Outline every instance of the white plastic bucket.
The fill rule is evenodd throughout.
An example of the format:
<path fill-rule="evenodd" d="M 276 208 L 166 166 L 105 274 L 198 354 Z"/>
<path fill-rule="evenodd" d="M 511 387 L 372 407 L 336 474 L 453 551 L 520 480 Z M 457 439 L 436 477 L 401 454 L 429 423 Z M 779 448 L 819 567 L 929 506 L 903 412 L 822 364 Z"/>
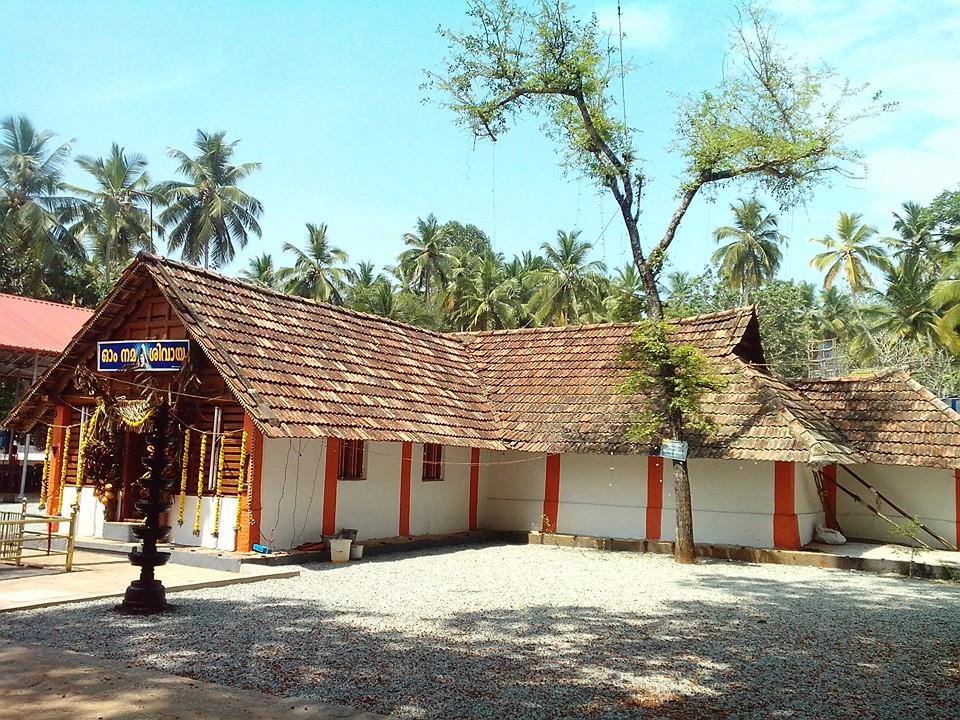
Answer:
<path fill-rule="evenodd" d="M 363 556 L 364 544 L 354 543 L 350 548 L 350 560 L 361 560 Z"/>
<path fill-rule="evenodd" d="M 330 539 L 331 561 L 334 563 L 347 563 L 351 554 L 351 547 L 352 541 L 348 539 Z"/>

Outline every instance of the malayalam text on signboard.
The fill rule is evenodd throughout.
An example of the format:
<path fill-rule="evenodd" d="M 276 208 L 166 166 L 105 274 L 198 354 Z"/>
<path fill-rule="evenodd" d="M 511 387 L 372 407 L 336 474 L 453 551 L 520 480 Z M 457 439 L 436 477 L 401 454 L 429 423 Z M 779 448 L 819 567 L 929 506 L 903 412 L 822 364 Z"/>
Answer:
<path fill-rule="evenodd" d="M 98 342 L 97 370 L 104 372 L 114 372 L 127 370 L 164 372 L 180 370 L 186 362 L 189 355 L 189 340 L 133 340 L 131 341 L 108 341 Z"/>
<path fill-rule="evenodd" d="M 681 461 L 687 460 L 688 442 L 672 439 L 663 439 L 660 454 L 663 458 Z"/>

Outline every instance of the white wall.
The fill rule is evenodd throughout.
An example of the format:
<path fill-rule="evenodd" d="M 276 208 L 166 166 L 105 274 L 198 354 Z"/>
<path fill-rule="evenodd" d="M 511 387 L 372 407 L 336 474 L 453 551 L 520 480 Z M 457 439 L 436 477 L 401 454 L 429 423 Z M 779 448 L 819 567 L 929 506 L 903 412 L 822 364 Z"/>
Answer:
<path fill-rule="evenodd" d="M 857 465 L 850 468 L 899 506 L 949 541 L 957 541 L 956 481 L 952 470 L 901 466 Z M 847 537 L 905 543 L 907 539 L 892 532 L 888 523 L 874 515 L 839 489 L 837 495 L 838 521 L 842 531 Z M 873 492 L 859 483 L 842 470 L 838 469 L 837 479 L 840 484 L 858 495 L 863 500 L 875 507 L 877 499 Z M 885 504 L 881 502 L 880 512 L 902 525 L 906 523 Z M 918 537 L 932 547 L 938 547 L 936 542 L 922 531 Z"/>
<path fill-rule="evenodd" d="M 814 526 L 818 523 L 826 525 L 822 502 L 817 491 L 812 469 L 804 464 L 796 463 L 795 468 L 795 509 L 798 519 L 799 531 L 801 546 L 813 541 Z"/>
<path fill-rule="evenodd" d="M 560 470 L 560 500 L 557 519 L 557 531 L 566 534 L 597 535 L 622 538 L 644 538 L 646 533 L 647 475 L 647 456 L 630 456 L 576 455 L 561 455 Z"/>
<path fill-rule="evenodd" d="M 486 464 L 481 475 L 479 515 L 479 527 L 494 530 L 538 531 L 541 527 L 546 460 L 544 455 L 513 451 L 501 452 L 484 450 L 481 454 L 481 465 Z M 563 483 L 562 476 L 563 470 L 561 461 L 561 493 Z"/>
<path fill-rule="evenodd" d="M 185 499 L 183 526 L 177 524 L 180 499 L 177 494 L 173 499 L 173 504 L 168 512 L 167 523 L 172 528 L 170 535 L 171 542 L 180 545 L 227 551 L 235 550 L 236 534 L 234 527 L 236 520 L 237 497 L 222 497 L 219 526 L 219 536 L 214 536 L 214 522 L 216 511 L 216 497 L 205 496 L 200 500 L 200 536 L 193 535 L 196 515 L 197 501 L 196 496 L 188 495 Z"/>
<path fill-rule="evenodd" d="M 304 542 L 320 540 L 322 527 L 323 493 L 326 443 L 325 439 L 280 439 L 264 438 L 261 484 L 261 514 L 260 533 L 261 543 L 276 549 L 289 549 Z"/>
<path fill-rule="evenodd" d="M 77 536 L 98 537 L 102 535 L 104 519 L 104 509 L 101 503 L 95 497 L 93 487 L 83 487 L 81 490 L 77 524 Z M 68 517 L 72 511 L 72 506 L 76 497 L 76 486 L 68 486 L 63 489 L 63 499 L 61 514 Z M 65 525 L 59 529 L 65 532 L 67 529 Z"/>
<path fill-rule="evenodd" d="M 412 450 L 410 526 L 410 534 L 432 534 L 465 531 L 469 525 L 469 507 L 470 449 L 459 447 L 443 447 L 442 481 L 422 481 L 423 445 L 413 443 Z"/>
<path fill-rule="evenodd" d="M 349 528 L 358 529 L 358 539 L 397 537 L 399 530 L 399 497 L 402 444 L 395 443 L 367 442 L 365 446 L 366 479 L 360 480 L 348 480 L 338 481 L 337 496 L 336 529 Z"/>
<path fill-rule="evenodd" d="M 774 462 L 766 462 L 704 459 L 692 459 L 688 464 L 691 486 L 695 541 L 705 543 L 735 544 L 756 547 L 771 547 L 773 543 Z M 672 481 L 672 468 L 669 462 L 667 467 Z"/>

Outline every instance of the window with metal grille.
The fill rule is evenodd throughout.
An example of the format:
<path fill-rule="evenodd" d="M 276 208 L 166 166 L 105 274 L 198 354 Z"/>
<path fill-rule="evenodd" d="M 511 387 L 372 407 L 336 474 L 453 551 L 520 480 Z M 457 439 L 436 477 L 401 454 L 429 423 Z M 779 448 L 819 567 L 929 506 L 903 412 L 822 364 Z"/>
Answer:
<path fill-rule="evenodd" d="M 443 479 L 442 474 L 442 464 L 443 446 L 439 444 L 426 443 L 423 447 L 422 481 L 439 481 Z"/>
<path fill-rule="evenodd" d="M 355 480 L 364 478 L 364 441 L 360 440 L 342 440 L 341 444 L 339 462 L 339 478 L 343 480 Z"/>

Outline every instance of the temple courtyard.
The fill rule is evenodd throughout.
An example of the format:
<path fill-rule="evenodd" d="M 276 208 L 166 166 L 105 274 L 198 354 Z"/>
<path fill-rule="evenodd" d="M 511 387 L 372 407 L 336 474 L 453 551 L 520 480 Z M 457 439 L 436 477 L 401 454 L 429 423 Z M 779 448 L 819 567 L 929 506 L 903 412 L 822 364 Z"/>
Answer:
<path fill-rule="evenodd" d="M 34 643 L 124 663 L 152 678 L 158 671 L 248 691 L 321 702 L 405 718 L 536 718 L 708 717 L 955 718 L 960 702 L 960 585 L 838 570 L 711 561 L 692 567 L 675 565 L 670 557 L 543 546 L 490 546 L 465 549 L 434 550 L 375 558 L 339 567 L 323 564 L 303 566 L 300 577 L 172 593 L 176 612 L 154 618 L 120 617 L 111 611 L 116 599 L 6 613 L 0 619 L 0 637 L 19 644 Z M 169 694 L 170 710 L 176 711 L 177 693 Z"/>

